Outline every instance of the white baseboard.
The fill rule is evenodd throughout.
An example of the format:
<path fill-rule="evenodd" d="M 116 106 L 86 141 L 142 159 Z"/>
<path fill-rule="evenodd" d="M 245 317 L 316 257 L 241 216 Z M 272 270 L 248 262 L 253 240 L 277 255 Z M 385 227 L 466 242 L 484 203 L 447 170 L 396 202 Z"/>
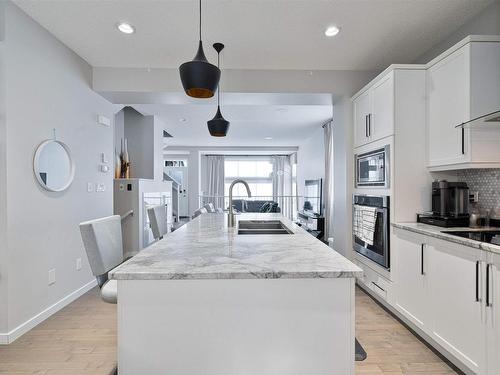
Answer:
<path fill-rule="evenodd" d="M 0 333 L 0 345 L 4 345 L 12 343 L 18 338 L 35 327 L 36 326 L 69 304 L 74 301 L 97 285 L 96 280 L 93 280 L 68 295 L 33 317 L 7 333 Z"/>

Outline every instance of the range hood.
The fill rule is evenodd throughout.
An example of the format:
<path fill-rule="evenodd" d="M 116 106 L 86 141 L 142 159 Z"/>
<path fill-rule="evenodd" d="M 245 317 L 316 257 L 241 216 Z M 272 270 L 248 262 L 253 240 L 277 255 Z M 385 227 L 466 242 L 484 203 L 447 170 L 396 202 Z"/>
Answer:
<path fill-rule="evenodd" d="M 500 110 L 499 110 L 473 119 L 455 126 L 455 128 L 470 129 L 468 128 L 479 129 L 490 129 L 496 127 L 500 128 Z"/>

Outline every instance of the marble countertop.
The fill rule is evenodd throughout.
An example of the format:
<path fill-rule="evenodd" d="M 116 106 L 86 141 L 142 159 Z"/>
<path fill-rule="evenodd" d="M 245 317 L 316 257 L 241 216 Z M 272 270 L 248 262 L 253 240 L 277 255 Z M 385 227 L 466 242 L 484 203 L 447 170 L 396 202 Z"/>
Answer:
<path fill-rule="evenodd" d="M 457 236 L 441 232 L 445 231 L 447 232 L 458 231 L 456 232 L 465 231 L 500 230 L 500 228 L 492 228 L 494 227 L 482 228 L 458 227 L 447 228 L 421 223 L 392 223 L 393 227 L 410 231 L 416 233 L 429 236 L 440 239 L 483 250 L 495 253 L 500 254 L 500 246 Z"/>
<path fill-rule="evenodd" d="M 279 220 L 294 234 L 268 235 L 237 235 L 237 228 L 227 228 L 227 214 L 202 214 L 147 248 L 109 273 L 110 278 L 120 280 L 140 279 L 145 280 L 194 279 L 243 279 L 282 278 L 349 278 L 362 276 L 362 270 L 350 261 L 323 243 L 289 220 L 278 214 L 242 214 L 236 216 L 236 220 Z"/>

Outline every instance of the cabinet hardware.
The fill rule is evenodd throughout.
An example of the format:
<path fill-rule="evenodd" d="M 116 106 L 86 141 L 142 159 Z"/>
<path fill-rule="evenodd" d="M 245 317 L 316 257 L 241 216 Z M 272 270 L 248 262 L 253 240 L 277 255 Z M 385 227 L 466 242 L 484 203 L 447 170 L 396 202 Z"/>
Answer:
<path fill-rule="evenodd" d="M 486 305 L 487 307 L 491 307 L 492 306 L 492 302 L 490 299 L 490 267 L 493 265 L 491 264 L 487 264 L 486 267 Z"/>
<path fill-rule="evenodd" d="M 480 264 L 480 260 L 476 261 L 476 284 L 475 286 L 476 302 L 480 302 L 479 293 L 479 276 Z"/>
<path fill-rule="evenodd" d="M 384 289 L 377 284 L 377 283 L 372 281 L 372 284 L 379 289 L 384 292 L 385 292 L 385 289 Z"/>
<path fill-rule="evenodd" d="M 461 131 L 461 151 L 462 155 L 465 155 L 465 130 L 462 126 Z"/>
<path fill-rule="evenodd" d="M 424 266 L 424 248 L 425 244 L 421 244 L 421 275 L 425 275 Z"/>
<path fill-rule="evenodd" d="M 371 112 L 368 116 L 368 136 L 371 136 L 372 131 L 371 127 L 372 123 L 372 116 Z"/>
<path fill-rule="evenodd" d="M 368 115 L 365 115 L 365 137 L 368 138 Z"/>

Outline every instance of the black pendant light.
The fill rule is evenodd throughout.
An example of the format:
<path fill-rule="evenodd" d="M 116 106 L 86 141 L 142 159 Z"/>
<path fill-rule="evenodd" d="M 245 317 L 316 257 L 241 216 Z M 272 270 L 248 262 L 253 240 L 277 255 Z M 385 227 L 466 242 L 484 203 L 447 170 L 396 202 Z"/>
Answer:
<path fill-rule="evenodd" d="M 220 86 L 218 86 L 217 91 L 217 112 L 212 120 L 207 121 L 208 129 L 211 135 L 215 137 L 222 137 L 226 136 L 229 128 L 230 122 L 225 119 L 222 115 L 220 109 Z M 215 43 L 213 46 L 217 52 L 218 56 L 217 66 L 219 67 L 220 63 L 220 53 L 225 46 L 221 43 Z"/>
<path fill-rule="evenodd" d="M 184 63 L 179 67 L 181 81 L 186 94 L 191 97 L 198 98 L 208 98 L 213 97 L 216 89 L 217 89 L 220 77 L 220 71 L 218 67 L 209 63 L 204 53 L 202 43 L 201 23 L 202 17 L 201 0 L 199 0 L 199 46 L 196 55 L 192 61 Z"/>

